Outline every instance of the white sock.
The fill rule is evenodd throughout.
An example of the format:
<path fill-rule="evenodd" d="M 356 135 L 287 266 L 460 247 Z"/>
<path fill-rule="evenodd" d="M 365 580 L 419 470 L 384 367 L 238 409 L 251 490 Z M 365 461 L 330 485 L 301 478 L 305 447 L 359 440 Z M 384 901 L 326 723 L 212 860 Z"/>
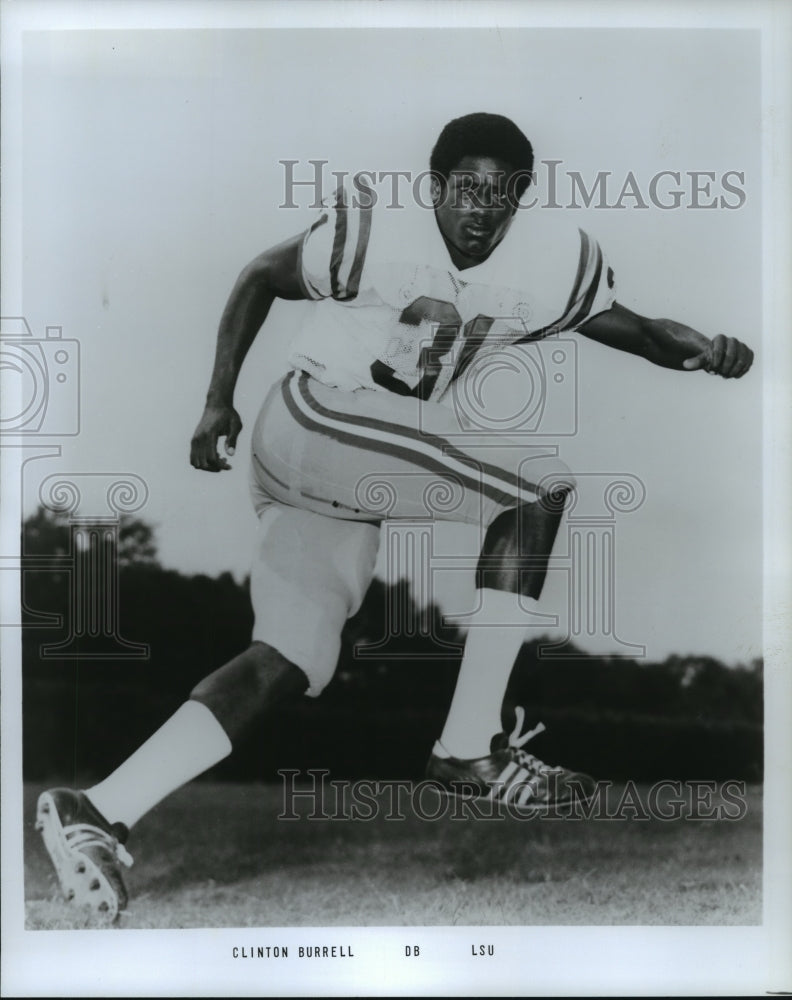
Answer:
<path fill-rule="evenodd" d="M 518 624 L 526 620 L 526 612 L 516 594 L 484 588 L 481 592 L 482 606 L 468 632 L 461 666 L 449 713 L 439 741 L 434 750 L 436 755 L 469 759 L 489 755 L 492 735 L 502 731 L 501 706 L 514 662 L 525 637 L 526 626 Z M 537 604 L 531 599 L 521 598 L 523 605 Z"/>
<path fill-rule="evenodd" d="M 142 816 L 173 791 L 223 759 L 231 752 L 232 746 L 227 734 L 211 711 L 201 703 L 191 700 L 180 707 L 173 716 L 105 780 L 86 791 L 86 795 L 103 816 L 111 823 L 120 822 L 131 828 Z"/>

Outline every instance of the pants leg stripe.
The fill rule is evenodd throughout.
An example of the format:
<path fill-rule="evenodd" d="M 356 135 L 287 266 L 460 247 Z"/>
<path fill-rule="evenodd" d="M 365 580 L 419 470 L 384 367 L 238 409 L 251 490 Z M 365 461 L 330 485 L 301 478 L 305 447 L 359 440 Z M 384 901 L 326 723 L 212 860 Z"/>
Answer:
<path fill-rule="evenodd" d="M 439 474 L 453 474 L 454 479 L 504 506 L 511 506 L 514 501 L 525 501 L 527 494 L 540 495 L 546 492 L 531 482 L 490 464 L 482 462 L 464 453 L 440 436 L 416 431 L 412 428 L 400 427 L 369 417 L 360 417 L 327 409 L 310 393 L 309 378 L 304 375 L 299 377 L 296 392 L 294 386 L 294 375 L 289 375 L 282 383 L 283 398 L 293 417 L 304 426 L 355 446 L 390 454 Z M 475 478 L 470 476 L 471 471 L 478 474 Z"/>
<path fill-rule="evenodd" d="M 323 406 L 311 393 L 309 376 L 303 375 L 299 377 L 299 392 L 312 409 L 323 417 L 364 428 L 374 429 L 379 433 L 398 439 L 403 438 L 411 442 L 412 447 L 418 447 L 437 458 L 438 453 L 445 459 L 453 459 L 474 470 L 488 475 L 495 479 L 501 489 L 512 495 L 528 491 L 538 495 L 540 491 L 535 484 L 497 466 L 477 460 L 454 446 L 445 438 L 409 427 L 395 427 L 391 424 L 372 417 L 361 418 L 338 411 L 332 411 Z"/>
<path fill-rule="evenodd" d="M 330 425 L 326 419 L 319 421 L 310 413 L 305 410 L 301 400 L 291 393 L 284 383 L 283 396 L 286 405 L 293 418 L 302 426 L 311 432 L 323 434 L 342 444 L 346 444 L 372 452 L 389 455 L 443 477 L 472 490 L 483 494 L 500 506 L 505 507 L 513 505 L 513 496 L 500 489 L 495 489 L 478 479 L 445 468 L 439 463 L 443 456 L 437 453 L 425 454 L 385 440 L 380 432 L 369 434 L 365 433 L 366 424 L 362 423 L 359 428 L 361 433 L 354 434 Z"/>
<path fill-rule="evenodd" d="M 254 461 L 259 467 L 264 475 L 268 477 L 276 483 L 282 489 L 288 493 L 289 491 L 289 485 L 273 474 L 264 464 L 255 452 L 253 452 L 252 457 Z"/>

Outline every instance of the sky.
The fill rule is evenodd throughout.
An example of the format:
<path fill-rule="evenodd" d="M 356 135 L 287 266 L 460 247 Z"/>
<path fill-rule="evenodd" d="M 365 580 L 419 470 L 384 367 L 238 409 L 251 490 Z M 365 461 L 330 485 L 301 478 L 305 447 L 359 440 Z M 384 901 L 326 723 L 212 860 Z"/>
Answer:
<path fill-rule="evenodd" d="M 235 397 L 245 428 L 230 473 L 212 476 L 189 467 L 189 444 L 208 386 L 218 320 L 236 276 L 253 255 L 310 225 L 309 190 L 301 188 L 296 209 L 283 209 L 284 159 L 298 160 L 299 177 L 310 177 L 309 159 L 328 160 L 328 170 L 425 170 L 431 146 L 446 120 L 469 111 L 488 110 L 511 116 L 532 140 L 538 164 L 537 195 L 547 204 L 549 161 L 558 161 L 558 199 L 568 204 L 571 172 L 578 171 L 589 187 L 599 172 L 608 171 L 607 207 L 542 209 L 574 222 L 598 238 L 615 270 L 618 302 L 645 315 L 675 318 L 711 335 L 722 332 L 745 339 L 758 354 L 754 371 L 740 382 L 669 372 L 577 337 L 578 433 L 561 441 L 560 455 L 576 473 L 637 476 L 647 492 L 641 507 L 616 521 L 616 620 L 620 638 L 644 646 L 650 660 L 675 652 L 713 654 L 732 664 L 760 655 L 762 622 L 762 443 L 761 126 L 759 34 L 742 30 L 604 29 L 361 29 L 345 30 L 44 31 L 26 34 L 23 50 L 23 256 L 20 300 L 4 303 L 4 315 L 23 315 L 37 338 L 52 324 L 80 343 L 80 434 L 60 440 L 61 456 L 27 464 L 23 509 L 36 507 L 41 480 L 52 473 L 125 472 L 142 477 L 150 493 L 139 515 L 155 525 L 162 563 L 189 572 L 247 574 L 255 523 L 246 488 L 248 436 L 264 393 L 283 369 L 304 305 L 276 303 L 245 364 Z M 661 209 L 648 195 L 651 180 L 661 171 L 680 171 L 681 207 Z M 469 580 L 453 577 L 433 594 L 449 612 L 461 612 L 471 597 Z M 568 573 L 551 571 L 541 609 L 552 614 L 567 603 Z M 470 530 L 444 526 L 437 542 L 445 553 L 471 550 Z M 714 208 L 695 208 L 691 171 L 714 173 L 710 192 L 697 197 Z M 614 205 L 630 171 L 643 197 Z M 580 640 L 594 652 L 618 651 L 606 634 Z M 666 176 L 657 186 L 662 199 L 673 185 Z"/>

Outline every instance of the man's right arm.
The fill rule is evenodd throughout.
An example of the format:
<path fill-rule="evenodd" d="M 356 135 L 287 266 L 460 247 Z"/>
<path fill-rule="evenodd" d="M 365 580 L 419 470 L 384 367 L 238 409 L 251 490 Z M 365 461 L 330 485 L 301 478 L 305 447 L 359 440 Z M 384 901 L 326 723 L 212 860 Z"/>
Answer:
<path fill-rule="evenodd" d="M 306 299 L 299 277 L 299 256 L 304 233 L 262 253 L 242 270 L 230 295 L 219 324 L 214 365 L 204 411 L 192 439 L 190 462 L 196 469 L 215 472 L 231 468 L 218 451 L 218 439 L 224 436 L 226 454 L 233 455 L 238 435 L 243 425 L 233 406 L 233 397 L 237 379 L 247 352 L 266 318 L 275 298 L 297 300 Z"/>

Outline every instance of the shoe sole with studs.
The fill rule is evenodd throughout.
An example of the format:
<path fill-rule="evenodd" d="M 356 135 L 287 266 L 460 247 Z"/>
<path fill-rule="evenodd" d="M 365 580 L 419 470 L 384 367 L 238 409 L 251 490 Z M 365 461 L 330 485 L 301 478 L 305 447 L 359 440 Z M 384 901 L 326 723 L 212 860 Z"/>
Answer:
<path fill-rule="evenodd" d="M 54 866 L 64 898 L 73 906 L 88 908 L 107 921 L 115 921 L 118 915 L 118 896 L 99 866 L 88 855 L 70 848 L 53 799 L 47 791 L 38 798 L 36 828 L 41 833 L 45 847 Z"/>

